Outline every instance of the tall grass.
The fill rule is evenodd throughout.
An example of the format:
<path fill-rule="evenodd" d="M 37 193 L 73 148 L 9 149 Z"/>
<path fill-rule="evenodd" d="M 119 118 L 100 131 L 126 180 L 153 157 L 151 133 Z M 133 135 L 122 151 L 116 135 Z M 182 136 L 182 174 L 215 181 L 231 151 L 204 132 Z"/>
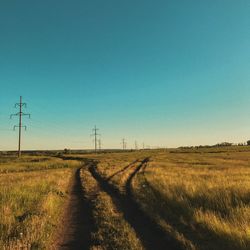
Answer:
<path fill-rule="evenodd" d="M 142 151 L 138 152 L 110 154 L 96 157 L 99 162 L 97 168 L 98 172 L 117 188 L 121 192 L 125 192 L 124 186 L 128 177 L 138 164 L 137 162 L 124 171 L 118 172 L 137 159 L 141 160 L 146 157 L 150 156 L 150 161 L 145 169 L 142 169 L 135 177 L 132 183 L 134 196 L 143 211 L 155 221 L 166 233 L 171 235 L 182 244 L 185 249 L 196 250 L 196 249 L 207 250 L 243 250 L 250 249 L 250 154 L 249 147 L 232 147 L 228 148 L 219 148 L 176 150 Z"/>
<path fill-rule="evenodd" d="M 0 249 L 19 249 L 23 248 L 42 249 L 47 247 L 60 217 L 62 206 L 67 196 L 66 192 L 70 176 L 71 169 L 64 169 L 60 170 L 53 170 L 49 172 L 40 172 L 8 174 L 0 177 Z"/>
<path fill-rule="evenodd" d="M 137 199 L 144 211 L 148 214 L 169 233 L 173 235 L 186 246 L 187 249 L 250 249 L 250 176 L 249 153 L 243 153 L 223 153 L 211 154 L 207 153 L 197 156 L 197 154 L 161 154 L 153 158 L 145 171 L 137 175 L 136 183 L 134 181 L 134 188 Z"/>
<path fill-rule="evenodd" d="M 24 157 L 20 159 L 12 158 L 7 161 L 1 157 L 0 170 L 0 249 L 47 249 L 59 222 L 64 203 L 67 198 L 67 191 L 73 167 L 80 167 L 80 163 L 75 161 L 63 161 L 59 159 L 39 157 Z M 51 169 L 47 171 L 40 170 Z"/>
<path fill-rule="evenodd" d="M 55 169 L 62 168 L 75 167 L 79 167 L 80 163 L 77 161 L 70 160 L 66 161 L 59 158 L 51 157 L 33 157 L 26 156 L 20 159 L 16 158 L 4 158 L 0 158 L 0 174 L 18 172 L 25 172 L 41 170 Z"/>

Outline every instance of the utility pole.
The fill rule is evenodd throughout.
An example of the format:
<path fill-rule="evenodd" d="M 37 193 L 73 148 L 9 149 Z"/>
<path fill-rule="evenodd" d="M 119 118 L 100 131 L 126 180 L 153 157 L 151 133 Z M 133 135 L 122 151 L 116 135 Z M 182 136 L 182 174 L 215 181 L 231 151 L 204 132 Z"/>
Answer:
<path fill-rule="evenodd" d="M 122 140 L 122 145 L 124 151 L 126 148 L 126 142 L 124 138 Z"/>
<path fill-rule="evenodd" d="M 101 135 L 96 132 L 99 130 L 96 126 L 95 126 L 93 130 L 94 133 L 90 136 L 94 136 L 95 151 L 96 153 L 97 151 L 97 136 Z"/>
<path fill-rule="evenodd" d="M 25 113 L 24 114 L 22 110 L 24 106 L 26 109 L 27 105 L 27 104 L 22 102 L 22 96 L 20 96 L 20 102 L 15 104 L 15 108 L 19 108 L 19 112 L 15 114 L 12 114 L 10 117 L 11 120 L 13 116 L 18 116 L 19 118 L 19 125 L 15 125 L 13 128 L 13 130 L 16 130 L 16 128 L 19 128 L 19 132 L 18 147 L 18 156 L 20 159 L 21 155 L 21 146 L 22 132 L 22 128 L 26 128 L 24 129 L 27 130 L 27 126 L 23 126 L 22 123 L 22 117 L 25 116 L 29 116 L 30 119 L 30 114 Z"/>

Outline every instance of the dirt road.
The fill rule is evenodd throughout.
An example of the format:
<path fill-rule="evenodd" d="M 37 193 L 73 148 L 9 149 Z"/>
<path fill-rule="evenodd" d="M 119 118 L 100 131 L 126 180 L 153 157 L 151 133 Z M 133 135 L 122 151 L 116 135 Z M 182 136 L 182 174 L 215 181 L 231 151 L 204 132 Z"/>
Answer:
<path fill-rule="evenodd" d="M 176 241 L 169 236 L 145 214 L 137 203 L 133 195 L 132 182 L 138 172 L 146 168 L 149 158 L 146 158 L 141 161 L 137 160 L 132 162 L 127 166 L 113 174 L 113 175 L 106 179 L 98 172 L 97 166 L 97 162 L 90 160 L 85 160 L 84 165 L 85 170 L 87 169 L 98 184 L 98 190 L 95 192 L 104 192 L 111 197 L 116 210 L 123 214 L 124 218 L 134 230 L 142 245 L 145 249 L 170 250 L 174 250 L 181 249 L 180 245 L 177 244 Z M 80 173 L 81 169 L 77 169 L 74 174 L 71 186 L 68 204 L 64 214 L 63 223 L 63 228 L 61 231 L 56 244 L 57 248 L 61 250 L 72 249 L 90 249 L 92 245 L 91 233 L 94 233 L 95 221 L 92 213 L 92 207 L 95 196 L 94 194 L 88 194 L 84 193 L 83 188 L 84 183 L 81 182 Z M 126 171 L 130 171 L 124 187 L 125 192 L 121 192 L 108 181 L 116 175 Z"/>

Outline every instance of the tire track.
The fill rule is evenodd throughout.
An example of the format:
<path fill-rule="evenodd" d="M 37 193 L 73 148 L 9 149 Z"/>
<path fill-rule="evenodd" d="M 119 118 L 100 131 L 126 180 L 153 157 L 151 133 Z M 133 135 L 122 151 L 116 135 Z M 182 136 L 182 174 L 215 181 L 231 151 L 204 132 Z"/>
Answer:
<path fill-rule="evenodd" d="M 57 238 L 54 249 L 65 250 L 69 250 L 73 249 L 76 250 L 80 250 L 89 249 L 91 244 L 91 235 L 93 220 L 90 202 L 84 197 L 80 175 L 81 168 L 78 168 L 74 173 L 71 183 L 70 190 L 69 199 L 67 203 L 66 209 L 63 216 L 61 227 L 61 229 L 57 235 Z"/>
<path fill-rule="evenodd" d="M 182 249 L 178 243 L 172 238 L 171 238 L 144 213 L 136 202 L 133 197 L 131 185 L 134 177 L 140 170 L 149 160 L 149 158 L 145 158 L 135 169 L 129 177 L 126 183 L 126 194 L 121 194 L 117 188 L 116 188 L 100 175 L 96 169 L 96 163 L 92 162 L 92 163 L 89 169 L 92 175 L 98 182 L 101 188 L 109 195 L 116 206 L 123 214 L 125 219 L 134 229 L 138 237 L 141 241 L 145 249 L 154 250 L 173 250 Z"/>
<path fill-rule="evenodd" d="M 117 175 L 124 172 L 125 171 L 131 167 L 138 162 L 140 161 L 138 160 L 136 160 L 126 166 L 120 170 L 116 172 L 110 176 L 105 180 L 109 181 L 110 180 Z"/>

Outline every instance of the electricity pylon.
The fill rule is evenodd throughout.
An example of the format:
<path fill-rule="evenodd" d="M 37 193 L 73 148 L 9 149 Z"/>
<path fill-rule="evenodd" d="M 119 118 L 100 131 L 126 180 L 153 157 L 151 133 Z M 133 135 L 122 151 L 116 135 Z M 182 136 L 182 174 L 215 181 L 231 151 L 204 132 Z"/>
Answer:
<path fill-rule="evenodd" d="M 17 114 L 12 114 L 10 117 L 11 120 L 13 116 L 18 116 L 19 118 L 19 125 L 15 125 L 13 128 L 13 130 L 16 130 L 16 128 L 19 128 L 19 132 L 18 147 L 18 157 L 21 157 L 21 146 L 22 132 L 22 128 L 26 128 L 24 129 L 27 130 L 27 126 L 23 126 L 22 123 L 22 117 L 25 116 L 29 116 L 29 119 L 31 115 L 26 113 L 23 113 L 22 108 L 23 110 L 23 107 L 27 108 L 27 104 L 22 102 L 22 96 L 20 96 L 20 102 L 15 104 L 15 108 L 19 108 L 19 112 L 15 113 Z"/>
<path fill-rule="evenodd" d="M 97 151 L 97 136 L 101 135 L 96 132 L 100 129 L 96 128 L 96 125 L 93 130 L 94 133 L 90 136 L 94 136 L 95 151 L 96 153 Z"/>
<path fill-rule="evenodd" d="M 122 147 L 124 151 L 126 148 L 126 142 L 124 138 L 122 140 Z"/>

